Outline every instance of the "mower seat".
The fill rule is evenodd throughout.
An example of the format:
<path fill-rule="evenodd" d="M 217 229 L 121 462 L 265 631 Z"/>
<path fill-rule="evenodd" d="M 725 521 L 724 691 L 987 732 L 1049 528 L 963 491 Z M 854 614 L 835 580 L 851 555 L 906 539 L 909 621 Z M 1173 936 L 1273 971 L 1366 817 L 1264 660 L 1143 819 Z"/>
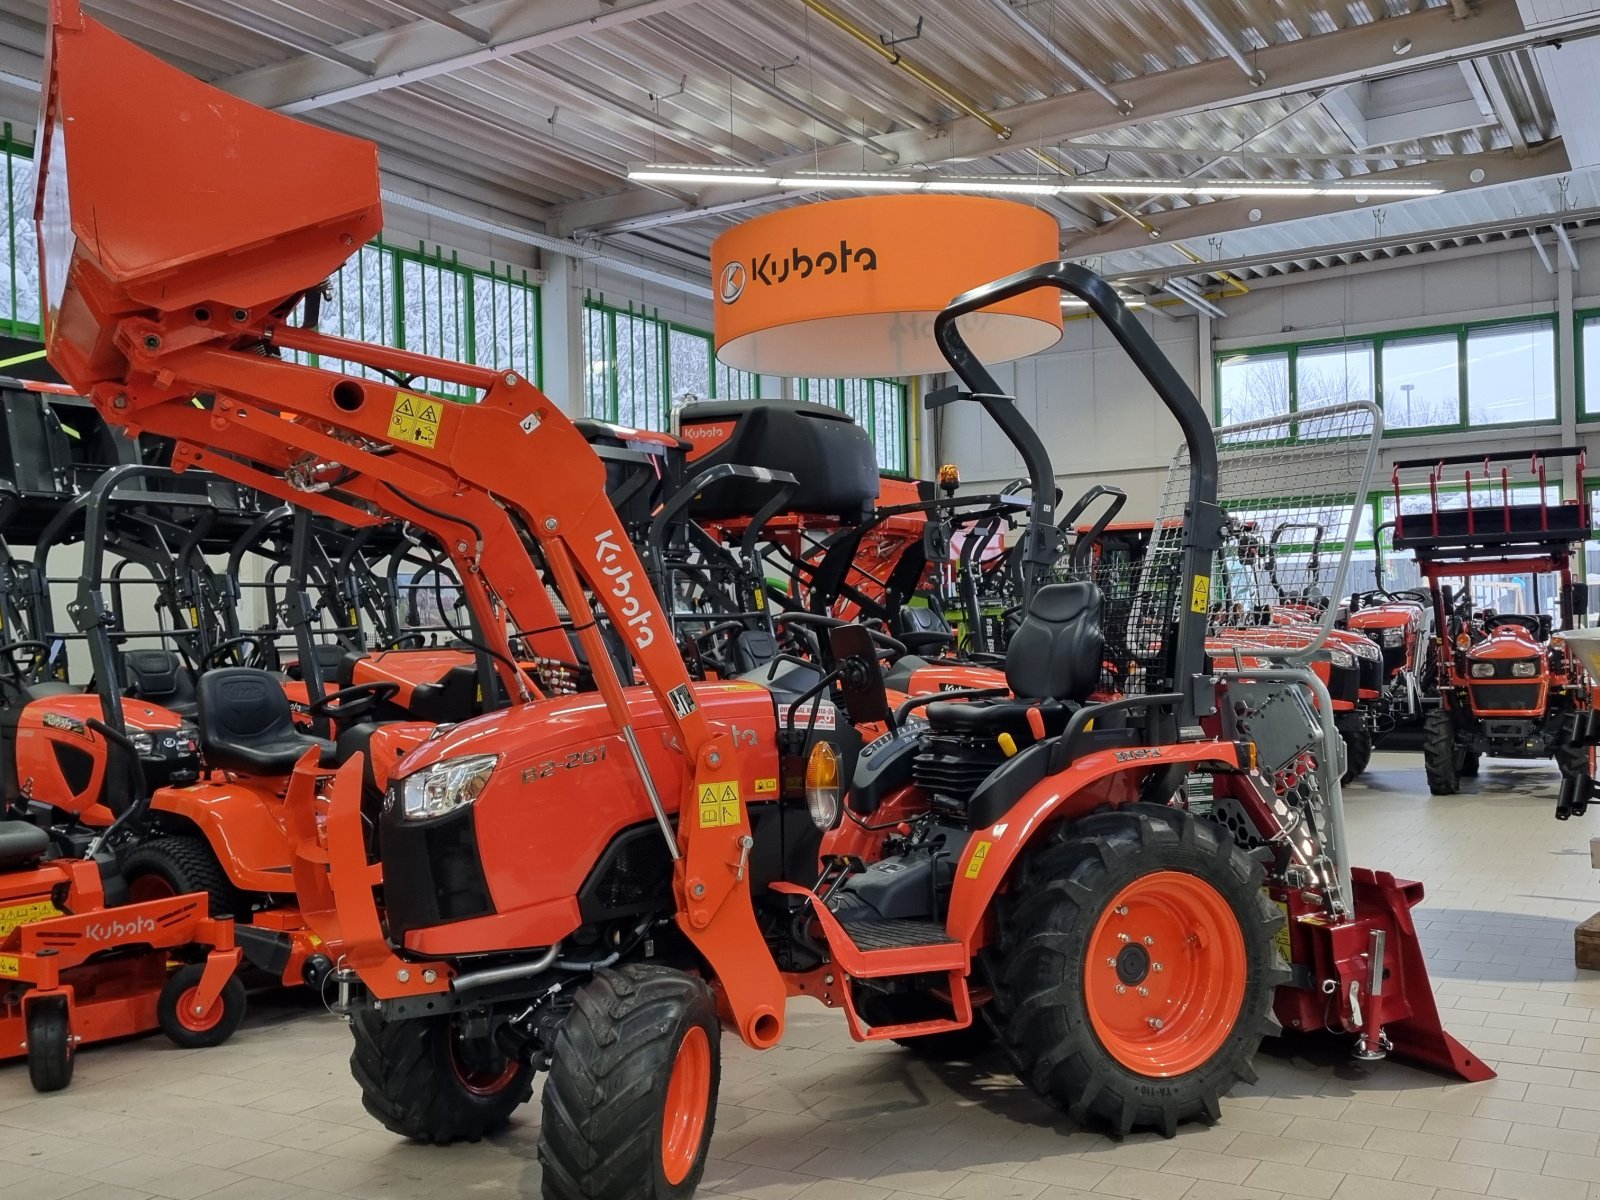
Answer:
<path fill-rule="evenodd" d="M 46 831 L 28 822 L 19 820 L 0 820 L 0 869 L 13 869 L 29 865 L 42 859 L 49 848 L 50 842 Z"/>
<path fill-rule="evenodd" d="M 1005 668 L 1008 687 L 1018 699 L 987 702 L 936 701 L 927 706 L 927 717 L 934 733 L 993 736 L 1009 732 L 1020 746 L 1035 741 L 1026 719 L 1029 708 L 1040 708 L 1047 737 L 1062 733 L 1072 713 L 1088 698 L 1101 676 L 1104 641 L 1101 619 L 1102 597 L 1097 585 L 1086 580 L 1050 585 L 1040 588 L 1007 649 Z"/>
<path fill-rule="evenodd" d="M 331 742 L 301 734 L 294 725 L 289 701 L 280 683 L 267 671 L 256 668 L 219 668 L 202 674 L 197 690 L 198 712 L 197 720 L 202 756 L 209 767 L 260 776 L 287 775 L 306 750 L 317 747 L 330 757 L 334 748 Z"/>
<path fill-rule="evenodd" d="M 196 715 L 195 685 L 185 663 L 176 651 L 161 649 L 127 650 L 122 656 L 125 692 L 130 697 L 144 700 L 168 709 L 191 721 Z"/>
<path fill-rule="evenodd" d="M 944 615 L 934 608 L 907 605 L 901 607 L 896 615 L 894 636 L 905 645 L 911 654 L 921 656 L 937 656 L 955 646 L 956 637 Z"/>

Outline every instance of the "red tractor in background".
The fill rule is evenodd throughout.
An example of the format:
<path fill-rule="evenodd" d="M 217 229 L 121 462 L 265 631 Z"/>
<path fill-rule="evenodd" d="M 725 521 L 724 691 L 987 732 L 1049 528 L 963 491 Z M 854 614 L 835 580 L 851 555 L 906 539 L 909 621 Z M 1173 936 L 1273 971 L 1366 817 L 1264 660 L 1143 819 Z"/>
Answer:
<path fill-rule="evenodd" d="M 1392 476 L 1396 499 L 1395 549 L 1414 553 L 1431 601 L 1436 704 L 1425 712 L 1423 753 L 1430 791 L 1437 796 L 1457 793 L 1463 777 L 1477 774 L 1481 757 L 1554 758 L 1562 773 L 1564 797 L 1576 781 L 1591 778 L 1591 752 L 1580 736 L 1595 705 L 1595 683 L 1559 637 L 1586 608 L 1587 589 L 1572 582 L 1571 559 L 1574 548 L 1594 535 L 1584 481 L 1585 452 L 1576 448 L 1397 462 Z M 1531 585 L 1530 612 L 1503 612 L 1473 606 L 1475 580 L 1525 574 Z M 1574 462 L 1577 499 L 1553 503 L 1548 498 L 1548 463 L 1557 458 Z M 1402 487 L 1425 471 L 1429 502 L 1426 512 L 1406 514 L 1399 504 Z M 1554 595 L 1540 595 L 1538 579 L 1550 573 L 1558 577 Z M 1462 506 L 1450 507 L 1452 495 L 1462 498 Z M 1441 492 L 1459 481 L 1460 492 Z"/>

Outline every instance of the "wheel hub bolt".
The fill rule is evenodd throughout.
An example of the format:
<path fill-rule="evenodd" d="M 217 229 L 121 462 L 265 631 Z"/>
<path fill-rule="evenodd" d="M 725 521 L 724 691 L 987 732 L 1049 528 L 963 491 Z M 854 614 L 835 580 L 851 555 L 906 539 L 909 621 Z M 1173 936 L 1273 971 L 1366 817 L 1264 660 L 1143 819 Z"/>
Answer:
<path fill-rule="evenodd" d="M 1116 994 L 1120 995 L 1124 994 L 1127 990 L 1125 986 L 1119 983 L 1116 987 Z"/>
<path fill-rule="evenodd" d="M 1155 943 L 1153 937 L 1148 935 L 1143 938 L 1144 945 L 1151 946 Z"/>
<path fill-rule="evenodd" d="M 1163 1028 L 1164 1022 L 1159 1018 L 1151 1017 L 1148 1021 L 1149 1026 L 1154 1030 L 1159 1030 Z"/>
<path fill-rule="evenodd" d="M 1127 905 L 1120 905 L 1115 908 L 1114 912 L 1120 916 L 1126 916 L 1129 910 Z"/>
<path fill-rule="evenodd" d="M 1115 968 L 1117 964 L 1117 961 L 1115 957 L 1108 957 L 1106 962 L 1109 967 Z"/>
<path fill-rule="evenodd" d="M 1138 989 L 1140 997 L 1146 997 L 1149 995 L 1149 991 L 1147 987 L 1142 986 Z"/>
<path fill-rule="evenodd" d="M 1163 971 L 1163 966 L 1160 962 L 1156 962 L 1152 964 L 1152 970 L 1158 972 Z"/>
<path fill-rule="evenodd" d="M 1119 941 L 1126 943 L 1130 941 L 1130 936 L 1126 933 L 1119 933 L 1118 935 Z"/>

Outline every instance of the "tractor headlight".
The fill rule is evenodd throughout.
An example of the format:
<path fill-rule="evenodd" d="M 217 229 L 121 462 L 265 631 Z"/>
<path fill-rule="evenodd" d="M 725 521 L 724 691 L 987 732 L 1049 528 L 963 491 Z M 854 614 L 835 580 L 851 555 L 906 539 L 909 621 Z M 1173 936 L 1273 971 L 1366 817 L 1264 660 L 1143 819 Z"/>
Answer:
<path fill-rule="evenodd" d="M 1469 668 L 1471 677 L 1477 679 L 1492 678 L 1495 670 L 1494 664 L 1490 662 L 1473 662 Z"/>
<path fill-rule="evenodd" d="M 447 760 L 409 775 L 400 782 L 403 820 L 421 820 L 441 816 L 473 802 L 482 794 L 498 761 L 498 754 L 468 756 Z"/>
<path fill-rule="evenodd" d="M 1344 648 L 1333 646 L 1325 647 L 1329 660 L 1333 665 L 1342 669 L 1349 669 L 1356 665 L 1354 656 Z"/>
<path fill-rule="evenodd" d="M 1382 657 L 1381 651 L 1376 645 L 1364 639 L 1345 642 L 1356 657 L 1372 661 L 1380 661 Z"/>
<path fill-rule="evenodd" d="M 1511 666 L 1511 673 L 1514 677 L 1525 678 L 1536 677 L 1539 671 L 1539 665 L 1537 660 L 1531 659 L 1513 662 Z"/>
<path fill-rule="evenodd" d="M 1388 648 L 1395 648 L 1403 646 L 1405 639 L 1405 631 L 1403 627 L 1397 626 L 1387 628 L 1382 631 L 1382 645 Z"/>
<path fill-rule="evenodd" d="M 837 823 L 841 813 L 839 756 L 832 745 L 824 740 L 814 744 L 808 759 L 805 778 L 805 793 L 809 813 L 815 825 L 822 831 L 832 829 Z"/>
<path fill-rule="evenodd" d="M 134 750 L 139 757 L 152 757 L 155 749 L 155 740 L 149 732 L 138 730 L 129 730 L 127 736 Z"/>

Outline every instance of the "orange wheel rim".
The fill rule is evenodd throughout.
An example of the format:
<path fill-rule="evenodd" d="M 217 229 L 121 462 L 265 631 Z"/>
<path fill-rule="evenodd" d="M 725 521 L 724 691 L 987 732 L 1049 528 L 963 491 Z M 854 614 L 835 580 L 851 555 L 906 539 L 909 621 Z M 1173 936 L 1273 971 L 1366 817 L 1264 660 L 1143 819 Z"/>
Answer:
<path fill-rule="evenodd" d="M 198 1033 L 210 1031 L 220 1023 L 224 1015 L 225 1005 L 220 995 L 205 1011 L 196 1011 L 199 1007 L 199 987 L 196 985 L 185 990 L 178 999 L 176 1010 L 177 1019 L 185 1029 Z"/>
<path fill-rule="evenodd" d="M 1179 1076 L 1202 1065 L 1220 1049 L 1237 1024 L 1246 984 L 1247 962 L 1244 938 L 1237 918 L 1222 895 L 1203 878 L 1170 869 L 1145 875 L 1122 888 L 1108 903 L 1091 933 L 1084 971 L 1084 992 L 1089 1019 L 1100 1043 L 1122 1066 L 1138 1075 L 1160 1078 Z"/>
<path fill-rule="evenodd" d="M 711 1050 L 709 1040 L 703 1028 L 697 1025 L 689 1029 L 678 1048 L 665 1096 L 661 1146 L 662 1169 L 667 1183 L 676 1187 L 688 1176 L 699 1155 L 709 1109 L 711 1085 Z"/>
<path fill-rule="evenodd" d="M 129 903 L 138 903 L 154 900 L 172 898 L 179 895 L 172 883 L 160 875 L 148 874 L 139 876 L 129 883 L 128 888 Z"/>

